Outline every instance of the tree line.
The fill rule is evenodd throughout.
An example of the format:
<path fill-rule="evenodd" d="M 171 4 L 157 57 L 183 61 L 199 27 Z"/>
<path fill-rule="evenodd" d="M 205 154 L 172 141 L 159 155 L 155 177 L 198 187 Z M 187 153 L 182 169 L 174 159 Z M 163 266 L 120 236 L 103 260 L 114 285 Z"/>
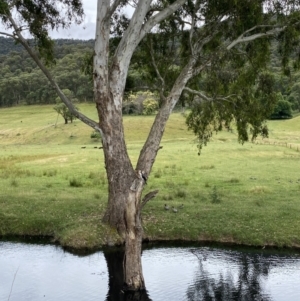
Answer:
<path fill-rule="evenodd" d="M 0 37 L 1 52 L 0 59 L 0 106 L 12 106 L 20 104 L 52 104 L 56 103 L 57 94 L 56 93 L 44 75 L 25 51 L 19 45 L 14 43 L 13 39 Z M 93 101 L 93 84 L 89 76 L 80 71 L 83 67 L 85 57 L 87 53 L 90 53 L 93 46 L 93 41 L 71 40 L 60 39 L 55 41 L 55 48 L 54 52 L 55 58 L 55 63 L 51 68 L 56 76 L 56 80 L 62 88 L 70 91 L 73 99 L 80 101 Z"/>
<path fill-rule="evenodd" d="M 41 71 L 32 60 L 26 51 L 11 38 L 0 37 L 0 107 L 12 106 L 22 104 L 57 104 L 57 94 Z M 92 54 L 94 40 L 56 39 L 54 49 L 55 63 L 52 68 L 58 83 L 67 93 L 74 102 L 84 102 L 93 100 L 93 89 L 91 71 L 89 74 L 89 59 Z M 153 108 L 158 106 L 159 99 L 158 80 L 154 68 L 145 63 L 151 54 L 149 52 L 149 42 L 145 41 L 140 45 L 133 57 L 126 83 L 126 101 L 123 105 L 123 114 L 136 114 L 153 113 Z M 269 63 L 269 69 L 275 79 L 275 91 L 277 91 L 277 105 L 270 117 L 275 119 L 288 118 L 292 117 L 292 111 L 300 111 L 300 72 L 296 66 L 290 66 L 285 75 L 282 71 L 280 57 L 275 43 L 273 43 L 271 59 Z M 171 63 L 173 64 L 173 74 L 168 73 L 167 79 L 172 83 L 172 77 L 176 72 L 176 62 L 169 62 L 165 56 L 167 49 L 171 50 L 179 46 L 179 42 L 175 40 L 171 46 L 170 37 L 156 35 L 154 50 L 161 59 L 159 63 L 161 69 L 169 70 Z M 183 94 L 180 105 L 185 106 L 192 102 Z M 111 44 L 117 43 L 118 39 L 112 39 Z M 148 97 L 151 92 L 151 98 Z"/>

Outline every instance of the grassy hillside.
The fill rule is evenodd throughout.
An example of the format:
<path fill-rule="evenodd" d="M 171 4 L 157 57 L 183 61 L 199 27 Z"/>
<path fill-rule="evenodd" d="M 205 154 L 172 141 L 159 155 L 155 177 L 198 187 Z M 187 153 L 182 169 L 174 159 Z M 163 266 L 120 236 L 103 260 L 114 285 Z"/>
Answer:
<path fill-rule="evenodd" d="M 269 122 L 270 138 L 252 143 L 238 144 L 236 133 L 224 132 L 217 134 L 198 157 L 193 135 L 186 130 L 184 118 L 181 114 L 177 113 L 171 116 L 162 142 L 162 146 L 149 179 L 146 191 L 160 189 L 159 195 L 144 208 L 143 219 L 145 230 L 145 238 L 164 240 L 174 239 L 223 241 L 255 245 L 300 246 L 300 206 L 299 202 L 300 184 L 299 164 L 300 154 L 300 116 L 290 120 Z M 107 202 L 107 184 L 100 142 L 90 138 L 92 130 L 77 120 L 72 124 L 64 125 L 61 117 L 57 119 L 57 115 L 51 106 L 27 106 L 0 110 L 0 235 L 49 235 L 62 244 L 75 247 L 98 247 L 116 239 L 115 233 L 100 222 Z M 132 161 L 136 161 L 143 142 L 150 128 L 153 117 L 125 117 L 124 122 L 128 148 Z M 79 108 L 90 117 L 96 119 L 95 105 L 85 104 Z M 178 213 L 164 210 L 164 204 L 177 207 Z M 184 208 L 179 210 L 180 204 L 184 204 Z"/>

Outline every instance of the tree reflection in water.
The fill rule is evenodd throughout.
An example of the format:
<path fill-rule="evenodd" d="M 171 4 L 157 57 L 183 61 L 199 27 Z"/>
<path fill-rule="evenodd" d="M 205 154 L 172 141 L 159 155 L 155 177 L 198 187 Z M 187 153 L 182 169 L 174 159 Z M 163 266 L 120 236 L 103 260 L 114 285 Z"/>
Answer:
<path fill-rule="evenodd" d="M 231 272 L 225 274 L 221 271 L 218 277 L 209 273 L 205 266 L 205 259 L 206 261 L 205 251 L 198 249 L 190 250 L 198 258 L 199 266 L 199 270 L 196 276 L 193 284 L 188 287 L 187 294 L 187 300 L 192 301 L 254 301 L 267 301 L 272 299 L 263 292 L 261 277 L 269 274 L 270 262 L 261 259 L 259 255 L 251 256 L 245 253 L 240 253 L 232 254 L 226 258 L 233 266 L 238 267 L 237 275 L 233 276 Z"/>
<path fill-rule="evenodd" d="M 106 301 L 153 301 L 149 297 L 146 290 L 135 292 L 128 292 L 124 291 L 124 276 L 123 269 L 124 249 L 118 249 L 113 251 L 105 250 L 103 252 L 107 263 L 109 279 L 109 290 L 107 296 Z"/>

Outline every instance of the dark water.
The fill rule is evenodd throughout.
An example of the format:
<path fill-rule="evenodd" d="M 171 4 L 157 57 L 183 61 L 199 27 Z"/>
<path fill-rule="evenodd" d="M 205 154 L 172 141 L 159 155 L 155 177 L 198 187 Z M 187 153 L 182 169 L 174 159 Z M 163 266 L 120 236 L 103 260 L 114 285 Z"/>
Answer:
<path fill-rule="evenodd" d="M 142 256 L 144 276 L 147 288 L 147 292 L 139 298 L 127 297 L 120 291 L 122 283 L 121 271 L 122 263 L 122 254 L 118 252 L 97 252 L 93 254 L 82 256 L 71 254 L 58 247 L 51 245 L 46 245 L 0 242 L 0 301 L 51 301 L 88 301 L 151 300 L 155 301 L 176 300 L 192 301 L 201 300 L 258 300 L 295 301 L 300 300 L 300 254 L 276 254 L 269 251 L 245 251 L 229 249 L 224 250 L 211 247 L 161 247 L 144 250 Z"/>

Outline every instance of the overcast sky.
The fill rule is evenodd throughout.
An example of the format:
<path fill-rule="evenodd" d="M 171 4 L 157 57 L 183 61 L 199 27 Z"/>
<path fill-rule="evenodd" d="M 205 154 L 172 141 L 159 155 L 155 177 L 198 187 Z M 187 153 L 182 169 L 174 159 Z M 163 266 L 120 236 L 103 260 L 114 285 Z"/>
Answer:
<path fill-rule="evenodd" d="M 97 7 L 97 1 L 95 0 L 82 0 L 85 16 L 83 23 L 79 25 L 75 25 L 71 26 L 68 30 L 64 30 L 60 29 L 59 31 L 54 31 L 51 33 L 51 37 L 56 39 L 56 38 L 79 39 L 94 39 L 95 37 L 95 26 Z"/>
<path fill-rule="evenodd" d="M 73 25 L 68 29 L 63 30 L 61 29 L 58 31 L 53 31 L 50 33 L 51 37 L 55 39 L 59 38 L 74 39 L 94 39 L 95 37 L 95 26 L 96 18 L 97 4 L 97 0 L 82 0 L 85 16 L 85 18 L 82 24 L 78 25 Z M 0 31 L 5 31 L 2 26 L 0 23 Z M 130 9 L 127 9 L 127 12 L 130 13 Z"/>

